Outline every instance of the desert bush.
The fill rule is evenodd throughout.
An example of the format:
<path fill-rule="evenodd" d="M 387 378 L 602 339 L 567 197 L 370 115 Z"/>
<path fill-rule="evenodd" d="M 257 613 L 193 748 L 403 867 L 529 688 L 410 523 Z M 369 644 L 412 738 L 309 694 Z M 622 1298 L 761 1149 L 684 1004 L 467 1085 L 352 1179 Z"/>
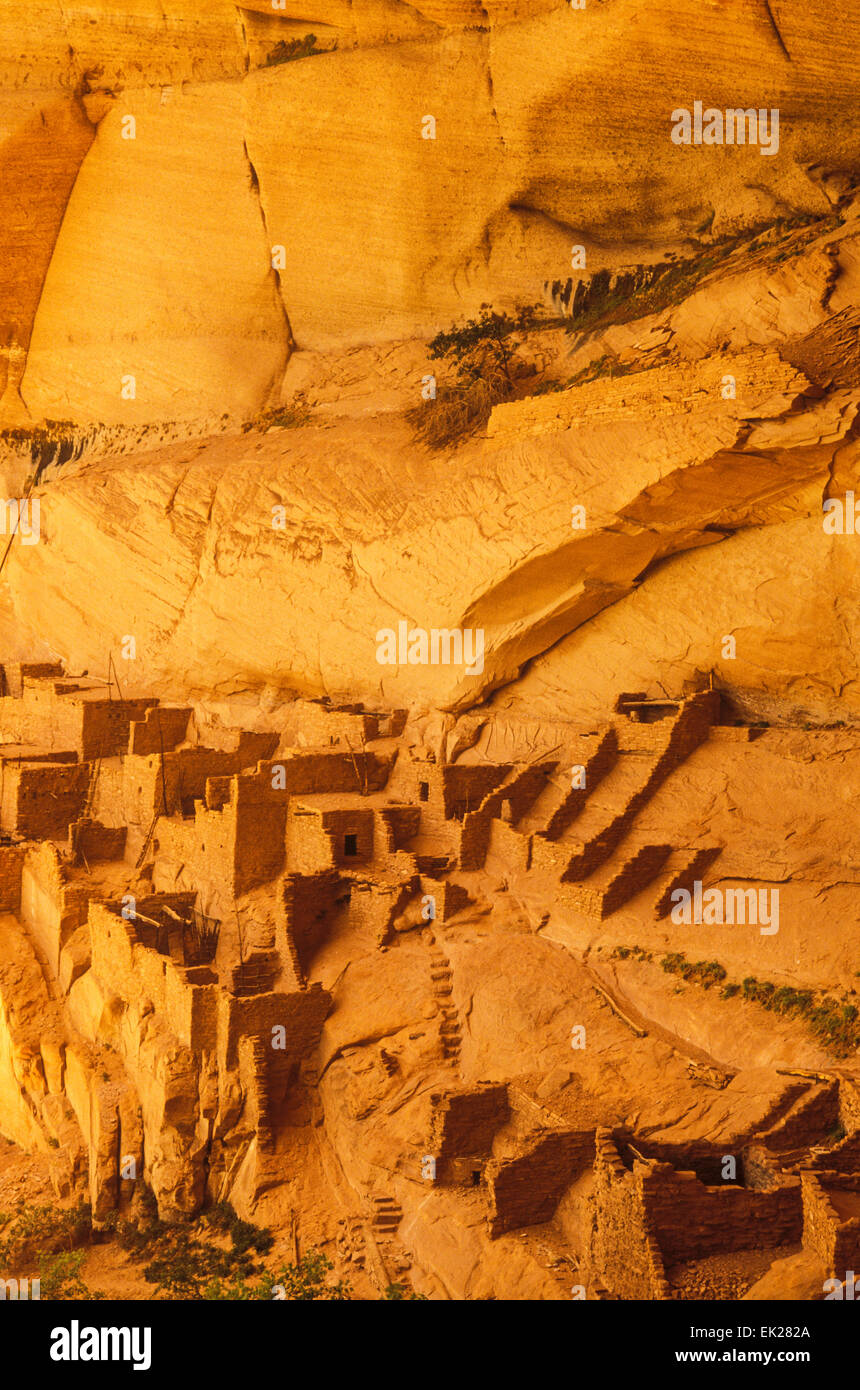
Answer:
<path fill-rule="evenodd" d="M 720 992 L 720 997 L 726 1000 L 740 996 L 745 1000 L 783 1016 L 797 1016 L 804 1020 L 810 1033 L 827 1049 L 841 1058 L 852 1053 L 860 1046 L 860 1019 L 857 1006 L 847 1000 L 839 1001 L 826 996 L 817 1002 L 813 990 L 785 987 L 747 975 L 740 983 L 726 982 Z M 688 982 L 702 984 L 705 988 L 726 978 L 726 971 L 716 962 L 690 963 L 681 953 L 669 953 L 660 962 L 666 972 L 680 975 Z"/>
<path fill-rule="evenodd" d="M 334 51 L 338 47 L 336 42 L 327 48 L 317 48 L 317 39 L 314 34 L 310 33 L 300 38 L 279 41 L 266 57 L 263 65 L 268 67 Z"/>
<path fill-rule="evenodd" d="M 24 1205 L 15 1215 L 0 1213 L 0 1268 L 8 1268 L 30 1264 L 40 1258 L 46 1259 L 61 1252 L 69 1252 L 89 1242 L 92 1234 L 91 1211 L 89 1205 L 79 1204 L 76 1208 L 64 1209 L 46 1205 Z"/>
<path fill-rule="evenodd" d="M 446 362 L 451 370 L 451 378 L 437 387 L 436 396 L 406 413 L 420 440 L 436 449 L 456 444 L 486 425 L 494 406 L 515 396 L 517 378 L 530 370 L 513 337 L 535 325 L 536 309 L 523 308 L 514 316 L 494 311 L 489 304 L 483 304 L 478 317 L 448 331 L 439 333 L 429 344 L 430 359 Z"/>

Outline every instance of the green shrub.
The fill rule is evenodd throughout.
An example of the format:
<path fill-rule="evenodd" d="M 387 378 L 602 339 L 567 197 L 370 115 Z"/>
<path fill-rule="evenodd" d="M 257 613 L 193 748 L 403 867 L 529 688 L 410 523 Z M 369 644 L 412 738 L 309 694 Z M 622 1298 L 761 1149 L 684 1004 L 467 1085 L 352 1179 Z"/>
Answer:
<path fill-rule="evenodd" d="M 266 57 L 263 65 L 268 67 L 334 51 L 337 47 L 336 41 L 328 48 L 317 48 L 317 39 L 314 34 L 310 33 L 300 38 L 279 41 Z"/>
<path fill-rule="evenodd" d="M 516 378 L 529 369 L 511 338 L 536 324 L 535 308 L 523 308 L 514 316 L 494 311 L 489 304 L 482 304 L 478 317 L 457 328 L 438 334 L 429 345 L 429 358 L 446 362 L 452 370 L 452 379 L 437 386 L 436 396 L 406 413 L 418 437 L 432 448 L 439 449 L 459 442 L 485 426 L 495 405 L 513 398 L 516 393 Z"/>
<path fill-rule="evenodd" d="M 74 1208 L 64 1209 L 46 1205 L 25 1205 L 13 1216 L 4 1213 L 0 1225 L 0 1269 L 29 1265 L 38 1257 L 47 1258 L 61 1252 L 69 1252 L 89 1242 L 92 1234 L 91 1213 L 89 1206 L 81 1204 Z"/>

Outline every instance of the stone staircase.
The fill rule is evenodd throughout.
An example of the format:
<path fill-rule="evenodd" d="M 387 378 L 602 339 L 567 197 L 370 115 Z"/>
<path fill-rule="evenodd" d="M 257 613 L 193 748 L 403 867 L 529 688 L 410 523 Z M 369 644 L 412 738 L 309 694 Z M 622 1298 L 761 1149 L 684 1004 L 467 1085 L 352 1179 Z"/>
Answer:
<path fill-rule="evenodd" d="M 403 1218 L 402 1209 L 395 1199 L 387 1195 L 372 1194 L 369 1199 L 369 1208 L 370 1224 L 376 1238 L 389 1238 L 394 1236 Z"/>
<path fill-rule="evenodd" d="M 459 1063 L 462 1040 L 462 1031 L 458 1013 L 452 1000 L 453 988 L 453 975 L 450 962 L 433 936 L 430 956 L 433 993 L 440 1006 L 442 1021 L 440 1025 L 440 1038 L 444 1058 L 455 1068 Z"/>

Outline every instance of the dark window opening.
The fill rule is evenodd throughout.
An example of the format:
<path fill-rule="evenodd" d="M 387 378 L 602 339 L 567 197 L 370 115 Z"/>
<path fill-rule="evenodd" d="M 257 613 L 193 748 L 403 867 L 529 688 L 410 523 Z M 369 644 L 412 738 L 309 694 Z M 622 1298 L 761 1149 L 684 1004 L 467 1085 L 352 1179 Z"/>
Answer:
<path fill-rule="evenodd" d="M 476 1186 L 480 1185 L 482 1178 L 482 1174 L 481 1170 L 472 1170 L 472 1185 Z"/>
<path fill-rule="evenodd" d="M 429 782 L 419 782 L 419 800 L 426 803 L 429 799 Z"/>
<path fill-rule="evenodd" d="M 346 834 L 344 838 L 344 854 L 347 856 L 357 856 L 358 852 L 357 834 Z"/>

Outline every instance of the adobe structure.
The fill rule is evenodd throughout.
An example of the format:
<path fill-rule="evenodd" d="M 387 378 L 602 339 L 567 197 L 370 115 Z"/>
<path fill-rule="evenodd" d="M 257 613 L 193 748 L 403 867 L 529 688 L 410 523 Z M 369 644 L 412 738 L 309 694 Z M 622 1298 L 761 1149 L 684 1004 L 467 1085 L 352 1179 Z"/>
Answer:
<path fill-rule="evenodd" d="M 292 701 L 288 732 L 227 728 L 151 698 L 124 699 L 102 683 L 66 675 L 59 664 L 5 664 L 0 702 L 0 1086 L 4 1134 L 48 1159 L 57 1196 L 87 1198 L 97 1224 L 131 1208 L 142 1188 L 152 1189 L 162 1220 L 178 1223 L 226 1196 L 244 1213 L 301 1228 L 372 1290 L 404 1277 L 438 1297 L 638 1298 L 734 1297 L 784 1261 L 799 1261 L 812 1289 L 860 1262 L 860 1090 L 856 1068 L 726 1067 L 621 1004 L 617 977 L 605 955 L 627 907 L 678 947 L 671 894 L 700 882 L 731 849 L 695 822 L 683 834 L 659 808 L 675 782 L 730 743 L 752 745 L 763 731 L 723 722 L 718 694 L 698 687 L 676 701 L 625 694 L 602 727 L 555 727 L 525 753 L 514 741 L 505 760 L 488 755 L 504 726 L 427 743 L 399 710 L 383 714 L 324 701 Z M 672 1122 L 658 1093 L 651 1116 L 621 1072 L 661 1068 L 684 1119 Z M 649 952 L 629 945 L 612 949 L 620 962 Z"/>

